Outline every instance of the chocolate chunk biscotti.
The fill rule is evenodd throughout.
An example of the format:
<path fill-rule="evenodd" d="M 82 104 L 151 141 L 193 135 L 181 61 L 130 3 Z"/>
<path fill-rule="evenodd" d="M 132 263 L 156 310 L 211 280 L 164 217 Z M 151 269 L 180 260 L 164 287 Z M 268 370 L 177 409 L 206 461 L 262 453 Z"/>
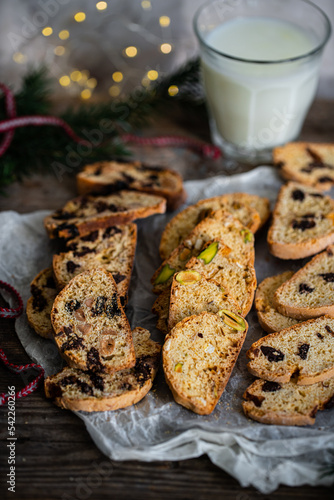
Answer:
<path fill-rule="evenodd" d="M 166 200 L 161 197 L 149 194 L 132 191 L 121 191 L 107 196 L 84 196 L 78 197 L 66 203 L 63 208 L 46 217 L 44 221 L 45 227 L 50 238 L 61 238 L 68 239 L 85 235 L 96 230 L 106 228 L 112 225 L 125 224 L 139 218 L 145 218 L 151 215 L 165 213 L 166 207 Z"/>
<path fill-rule="evenodd" d="M 247 353 L 250 360 L 247 366 L 251 374 L 266 380 L 282 383 L 287 383 L 295 373 L 298 385 L 308 385 L 329 379 L 334 376 L 334 319 L 328 316 L 323 316 L 293 326 L 280 332 L 267 335 L 253 344 Z"/>
<path fill-rule="evenodd" d="M 329 245 L 334 243 L 334 201 L 329 197 L 322 194 L 313 188 L 301 185 L 294 182 L 290 182 L 281 188 L 273 214 L 273 219 L 268 234 L 268 243 L 270 252 L 277 257 L 284 259 L 300 259 L 314 254 L 324 249 Z"/>
<path fill-rule="evenodd" d="M 280 171 L 285 179 L 293 180 L 306 185 L 311 186 L 322 191 L 331 189 L 334 184 L 334 144 L 323 144 L 300 142 L 295 142 L 273 149 L 273 158 L 274 162 L 280 169 Z"/>
<path fill-rule="evenodd" d="M 136 360 L 135 367 L 122 370 L 112 374 L 84 371 L 67 367 L 57 374 L 45 379 L 45 392 L 47 397 L 52 399 L 54 403 L 62 408 L 70 409 L 74 411 L 102 411 L 115 410 L 132 405 L 143 399 L 150 389 L 158 368 L 160 359 L 160 345 L 150 339 L 150 333 L 142 328 L 137 328 L 132 331 Z"/>
<path fill-rule="evenodd" d="M 32 296 L 28 299 L 26 312 L 29 325 L 34 329 L 36 333 L 45 338 L 51 338 L 53 330 L 50 316 L 53 303 L 58 293 L 55 282 L 52 268 L 48 268 L 43 270 L 35 277 L 30 286 Z"/>
<path fill-rule="evenodd" d="M 131 367 L 135 364 L 135 357 L 131 331 L 129 324 L 121 305 L 117 290 L 116 284 L 111 274 L 102 268 L 97 268 L 84 272 L 73 278 L 70 282 L 59 294 L 54 303 L 51 314 L 51 319 L 54 331 L 54 338 L 60 353 L 71 367 L 95 371 L 110 373 Z"/>
<path fill-rule="evenodd" d="M 186 193 L 183 186 L 182 177 L 176 172 L 170 169 L 161 167 L 151 167 L 143 164 L 139 161 L 129 162 L 109 161 L 105 161 L 85 166 L 83 170 L 77 176 L 77 186 L 79 194 L 83 195 L 88 194 L 109 194 L 120 190 L 129 189 L 148 193 L 164 197 L 167 201 L 167 206 L 169 210 L 174 210 L 186 201 Z"/>

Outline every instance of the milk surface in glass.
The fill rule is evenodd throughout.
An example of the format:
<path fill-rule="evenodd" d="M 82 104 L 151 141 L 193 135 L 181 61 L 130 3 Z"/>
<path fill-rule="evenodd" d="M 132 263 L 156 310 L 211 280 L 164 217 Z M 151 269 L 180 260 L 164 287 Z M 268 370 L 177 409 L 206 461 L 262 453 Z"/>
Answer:
<path fill-rule="evenodd" d="M 288 60 L 306 54 L 314 48 L 315 39 L 311 33 L 289 22 L 269 18 L 251 17 L 230 20 L 213 29 L 206 37 L 207 46 L 228 57 L 222 57 L 214 52 L 205 51 L 202 55 L 202 63 L 204 83 L 210 111 L 213 118 L 213 128 L 216 132 L 217 138 L 221 136 L 227 141 L 238 146 L 255 149 L 269 148 L 290 141 L 297 137 L 316 90 L 320 57 L 306 57 L 294 61 Z"/>

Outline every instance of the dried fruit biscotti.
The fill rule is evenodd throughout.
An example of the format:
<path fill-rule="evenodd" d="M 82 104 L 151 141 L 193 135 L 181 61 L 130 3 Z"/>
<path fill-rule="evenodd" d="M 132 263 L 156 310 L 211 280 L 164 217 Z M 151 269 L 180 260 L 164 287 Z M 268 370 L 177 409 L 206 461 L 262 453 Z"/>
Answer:
<path fill-rule="evenodd" d="M 154 274 L 152 278 L 153 289 L 155 293 L 159 293 L 171 284 L 173 274 L 183 269 L 192 256 L 202 258 L 206 261 L 211 261 L 217 250 L 217 248 L 212 247 L 204 252 L 205 245 L 213 240 L 220 240 L 224 242 L 225 252 L 229 257 L 245 262 L 254 263 L 254 235 L 229 213 L 223 210 L 218 210 L 207 217 L 196 226 L 187 237 L 171 254 L 161 265 Z M 221 248 L 223 244 L 221 241 Z"/>
<path fill-rule="evenodd" d="M 71 367 L 94 371 L 110 373 L 134 366 L 135 362 L 135 357 L 130 326 L 121 305 L 115 282 L 111 274 L 101 267 L 85 272 L 73 278 L 70 282 L 59 294 L 54 303 L 51 314 L 51 319 L 54 331 L 55 342 L 61 354 Z"/>
<path fill-rule="evenodd" d="M 194 315 L 184 319 L 175 326 L 166 338 L 163 348 L 163 367 L 166 380 L 172 392 L 175 401 L 196 413 L 203 415 L 211 413 L 214 409 L 229 379 L 246 335 L 246 324 L 244 330 L 233 330 L 226 325 L 218 315 L 206 312 L 199 315 Z"/>
<path fill-rule="evenodd" d="M 151 215 L 164 213 L 166 209 L 166 200 L 161 197 L 139 192 L 123 190 L 108 196 L 84 196 L 78 197 L 66 203 L 63 208 L 46 217 L 44 221 L 44 224 L 50 238 L 63 238 L 67 239 L 85 235 L 98 229 L 106 228 L 112 225 L 125 224 L 139 218 L 145 218 Z"/>
<path fill-rule="evenodd" d="M 313 318 L 326 314 L 334 316 L 334 245 L 327 247 L 327 250 L 315 256 L 309 262 L 278 288 L 273 297 L 273 302 L 278 311 L 285 315 L 302 320 Z"/>
<path fill-rule="evenodd" d="M 266 278 L 258 285 L 255 296 L 255 306 L 259 322 L 262 328 L 269 333 L 277 332 L 294 325 L 298 323 L 298 320 L 279 313 L 273 302 L 274 294 L 279 287 L 293 276 L 293 271 L 287 271 L 282 274 Z"/>
<path fill-rule="evenodd" d="M 232 317 L 240 314 L 240 307 L 231 295 L 214 280 L 206 279 L 203 274 L 195 270 L 189 269 L 175 274 L 171 288 L 169 310 L 168 329 L 171 330 L 178 322 L 187 317 L 204 312 L 218 313 L 220 311 L 225 310 L 227 314 L 230 312 Z"/>
<path fill-rule="evenodd" d="M 70 240 L 67 244 L 69 251 L 54 255 L 53 260 L 53 268 L 58 288 L 61 289 L 76 275 L 95 267 L 102 267 L 112 274 L 117 286 L 117 287 L 123 307 L 127 300 L 127 293 L 130 281 L 132 270 L 136 246 L 137 232 L 137 226 L 133 223 L 123 225 L 111 226 L 106 229 L 100 229 L 92 232 L 87 235 Z"/>
<path fill-rule="evenodd" d="M 331 189 L 334 184 L 334 143 L 323 144 L 300 142 L 295 142 L 273 149 L 273 158 L 274 162 L 280 169 L 280 171 L 285 179 L 292 180 L 315 188 L 324 191 Z"/>
<path fill-rule="evenodd" d="M 53 304 L 58 292 L 57 291 L 52 269 L 51 267 L 43 270 L 35 277 L 30 286 L 32 297 L 29 298 L 27 302 L 26 312 L 29 325 L 34 329 L 36 333 L 45 338 L 51 338 L 53 332 L 50 315 Z"/>
<path fill-rule="evenodd" d="M 195 204 L 188 207 L 175 216 L 166 226 L 162 235 L 160 245 L 160 255 L 163 260 L 167 259 L 173 250 L 185 239 L 198 223 L 214 211 L 223 209 L 229 212 L 245 226 L 254 233 L 265 223 L 270 214 L 270 209 L 269 200 L 255 195 L 249 195 L 245 193 L 235 193 L 231 194 L 227 194 L 208 199 L 202 200 Z"/>
<path fill-rule="evenodd" d="M 157 343 L 151 340 L 149 332 L 141 328 L 137 328 L 132 331 L 136 360 L 135 367 L 122 370 L 112 374 L 93 372 L 89 372 L 67 367 L 57 374 L 45 379 L 45 392 L 47 397 L 52 399 L 54 403 L 62 408 L 70 409 L 74 411 L 102 411 L 115 410 L 135 404 L 145 397 L 151 387 L 159 365 L 161 346 Z"/>
<path fill-rule="evenodd" d="M 273 219 L 268 234 L 268 241 L 270 252 L 277 257 L 284 259 L 300 259 L 314 254 L 324 249 L 330 244 L 334 243 L 334 201 L 329 197 L 322 194 L 313 188 L 304 186 L 294 182 L 290 182 L 281 188 L 273 214 Z"/>
<path fill-rule="evenodd" d="M 77 175 L 77 187 L 79 194 L 109 194 L 120 190 L 127 189 L 149 193 L 166 198 L 168 210 L 174 210 L 186 201 L 186 193 L 183 186 L 182 177 L 176 172 L 168 168 L 158 167 L 152 167 L 143 164 L 139 161 L 130 162 L 110 161 L 104 161 L 85 166 L 83 170 Z"/>
<path fill-rule="evenodd" d="M 323 316 L 293 326 L 280 332 L 267 335 L 253 344 L 247 353 L 251 361 L 247 365 L 249 371 L 254 375 L 266 380 L 284 383 L 289 381 L 293 374 L 297 374 L 297 385 L 308 385 L 329 379 L 334 376 L 334 319 L 328 316 Z"/>
<path fill-rule="evenodd" d="M 218 284 L 229 292 L 229 293 L 238 304 L 241 316 L 246 316 L 252 307 L 256 285 L 256 276 L 254 267 L 250 264 L 237 261 L 226 256 L 224 245 L 218 241 L 218 248 L 216 254 L 209 262 L 200 257 L 191 259 L 186 265 L 186 269 L 191 269 L 199 272 L 204 275 L 207 279 L 214 279 Z M 213 242 L 203 252 L 208 249 L 217 242 Z"/>
<path fill-rule="evenodd" d="M 168 322 L 169 312 L 170 292 L 170 288 L 168 288 L 158 295 L 152 307 L 152 312 L 158 316 L 158 319 L 156 325 L 157 329 L 161 331 L 165 336 L 168 332 Z"/>
<path fill-rule="evenodd" d="M 334 388 L 334 376 L 326 381 L 306 386 L 297 385 L 295 378 L 285 384 L 280 384 L 276 382 L 265 381 L 260 379 L 254 381 L 245 392 L 243 396 L 245 400 L 242 404 L 245 415 L 264 424 L 285 425 L 311 425 L 315 423 L 315 416 L 318 410 L 323 410 L 333 406 Z"/>

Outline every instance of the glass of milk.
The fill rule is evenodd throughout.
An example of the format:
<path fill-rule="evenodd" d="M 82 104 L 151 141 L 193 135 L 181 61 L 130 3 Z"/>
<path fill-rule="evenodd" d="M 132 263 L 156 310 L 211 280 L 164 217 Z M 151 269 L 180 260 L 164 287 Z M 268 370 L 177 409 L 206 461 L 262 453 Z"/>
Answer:
<path fill-rule="evenodd" d="M 307 0 L 214 0 L 201 7 L 195 15 L 194 28 L 199 41 L 203 79 L 210 118 L 210 125 L 213 142 L 221 148 L 227 156 L 249 163 L 257 163 L 271 160 L 272 148 L 294 140 L 298 137 L 305 117 L 314 97 L 317 87 L 321 54 L 331 32 L 330 22 L 322 10 Z"/>

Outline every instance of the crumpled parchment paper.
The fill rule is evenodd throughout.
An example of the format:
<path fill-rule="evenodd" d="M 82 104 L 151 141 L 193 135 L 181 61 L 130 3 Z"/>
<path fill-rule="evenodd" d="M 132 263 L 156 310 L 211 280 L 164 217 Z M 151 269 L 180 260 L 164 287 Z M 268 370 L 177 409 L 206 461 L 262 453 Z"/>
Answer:
<path fill-rule="evenodd" d="M 324 467 L 334 463 L 334 409 L 318 412 L 315 425 L 301 428 L 263 425 L 248 419 L 243 414 L 241 405 L 243 392 L 253 379 L 246 370 L 247 359 L 245 354 L 250 345 L 264 334 L 258 323 L 256 314 L 253 309 L 247 317 L 250 326 L 245 343 L 229 382 L 214 412 L 208 416 L 199 416 L 175 403 L 167 386 L 161 368 L 152 391 L 139 403 L 132 407 L 115 411 L 91 413 L 75 412 L 85 423 L 88 431 L 98 447 L 109 457 L 116 460 L 181 460 L 207 454 L 212 462 L 236 478 L 242 486 L 252 485 L 265 494 L 276 489 L 280 483 L 293 486 L 304 484 L 317 485 L 329 485 L 334 482 L 334 476 L 324 475 Z M 43 225 L 43 218 L 48 212 L 41 211 L 19 216 L 16 212 L 0 212 L 0 279 L 10 283 L 20 292 L 25 303 L 30 295 L 29 283 L 38 272 L 51 264 L 55 243 L 48 240 Z M 141 326 L 150 330 L 154 339 L 163 342 L 163 337 L 155 327 L 156 318 L 150 310 L 156 296 L 151 292 L 150 277 L 159 264 L 158 248 L 161 232 L 172 214 L 162 216 L 158 215 L 138 222 L 138 243 L 127 312 L 132 327 Z M 186 181 L 189 205 L 203 198 L 227 192 L 243 191 L 269 197 L 274 203 L 281 182 L 273 168 L 260 167 L 247 173 L 229 177 L 220 176 L 203 181 Z M 25 349 L 31 358 L 45 368 L 47 375 L 59 371 L 63 363 L 54 344 L 37 336 L 28 325 L 25 313 L 16 322 L 16 331 Z M 258 282 L 270 275 L 276 274 L 288 269 L 297 270 L 303 263 L 299 261 L 281 261 L 268 254 L 265 230 L 256 237 L 256 269 Z"/>

